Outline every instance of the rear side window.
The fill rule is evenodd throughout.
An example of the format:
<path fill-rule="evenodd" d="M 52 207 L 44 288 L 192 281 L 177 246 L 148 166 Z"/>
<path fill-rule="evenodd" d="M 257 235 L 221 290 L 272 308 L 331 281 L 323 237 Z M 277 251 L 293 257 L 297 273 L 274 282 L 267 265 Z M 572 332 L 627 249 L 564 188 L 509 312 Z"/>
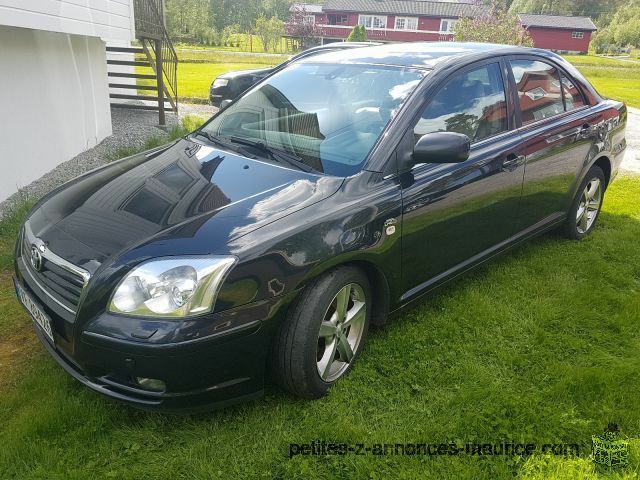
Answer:
<path fill-rule="evenodd" d="M 562 89 L 564 98 L 565 106 L 566 111 L 568 111 L 579 108 L 585 105 L 585 102 L 582 94 L 576 85 L 568 78 L 564 75 L 561 75 L 562 81 Z"/>
<path fill-rule="evenodd" d="M 425 134 L 442 131 L 461 133 L 466 135 L 475 142 L 499 133 L 507 131 L 508 127 L 504 85 L 498 63 L 493 63 L 452 77 L 431 100 L 414 129 L 416 143 Z"/>
<path fill-rule="evenodd" d="M 544 62 L 525 59 L 510 61 L 517 89 L 522 118 L 522 123 L 525 125 L 554 116 L 565 111 L 561 89 L 558 68 Z"/>

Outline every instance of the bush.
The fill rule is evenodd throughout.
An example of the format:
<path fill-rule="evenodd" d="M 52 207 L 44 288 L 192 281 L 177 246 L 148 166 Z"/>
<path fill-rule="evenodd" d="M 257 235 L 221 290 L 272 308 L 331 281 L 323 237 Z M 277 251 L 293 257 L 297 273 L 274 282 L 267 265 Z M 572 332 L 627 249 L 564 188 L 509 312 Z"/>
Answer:
<path fill-rule="evenodd" d="M 356 25 L 348 36 L 347 41 L 352 42 L 367 42 L 367 34 L 364 25 Z"/>

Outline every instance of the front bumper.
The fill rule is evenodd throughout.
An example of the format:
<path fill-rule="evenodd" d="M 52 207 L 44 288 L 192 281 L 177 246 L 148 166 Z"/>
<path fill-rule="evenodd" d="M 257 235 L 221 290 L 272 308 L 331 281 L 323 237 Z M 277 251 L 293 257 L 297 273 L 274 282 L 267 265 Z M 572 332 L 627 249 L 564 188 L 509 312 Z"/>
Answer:
<path fill-rule="evenodd" d="M 158 343 L 126 338 L 123 329 L 114 328 L 113 317 L 106 314 L 85 324 L 81 330 L 74 328 L 73 338 L 64 338 L 65 331 L 55 328 L 61 323 L 54 312 L 42 303 L 34 291 L 20 278 L 15 279 L 52 320 L 55 344 L 49 340 L 39 326 L 34 325 L 39 339 L 50 354 L 66 372 L 94 391 L 140 408 L 174 412 L 190 412 L 213 409 L 259 397 L 263 394 L 266 360 L 273 335 L 292 296 L 270 299 L 212 315 L 211 322 L 215 324 L 233 324 L 230 328 L 201 337 L 191 335 L 188 339 Z M 143 387 L 135 380 L 140 377 L 161 380 L 167 387 L 161 391 L 155 391 Z M 99 328 L 111 324 L 111 334 Z M 127 319 L 120 317 L 119 327 L 127 324 Z"/>

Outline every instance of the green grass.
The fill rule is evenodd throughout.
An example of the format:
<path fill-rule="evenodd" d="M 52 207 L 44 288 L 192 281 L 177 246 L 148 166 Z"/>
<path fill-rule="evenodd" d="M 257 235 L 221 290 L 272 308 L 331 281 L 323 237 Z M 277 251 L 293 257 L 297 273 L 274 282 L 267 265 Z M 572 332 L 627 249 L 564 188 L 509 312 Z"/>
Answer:
<path fill-rule="evenodd" d="M 215 78 L 221 74 L 231 71 L 262 68 L 279 63 L 277 61 L 267 64 L 243 63 L 180 63 L 178 66 L 178 94 L 180 99 L 208 99 L 210 85 Z M 154 85 L 154 80 L 138 80 L 138 85 Z M 148 73 L 146 67 L 138 67 L 139 73 Z M 140 91 L 141 95 L 149 93 Z"/>
<path fill-rule="evenodd" d="M 565 56 L 565 58 L 578 68 L 585 77 L 590 81 L 600 94 L 610 98 L 624 101 L 629 106 L 636 107 L 640 107 L 640 62 L 636 61 L 626 61 L 590 55 L 582 56 Z"/>
<path fill-rule="evenodd" d="M 253 35 L 252 40 L 251 41 L 248 34 L 236 34 L 233 40 L 235 44 L 234 46 L 213 46 L 197 44 L 193 44 L 177 42 L 175 45 L 176 49 L 203 49 L 220 51 L 237 52 L 270 53 L 274 53 L 273 51 L 265 52 L 262 42 L 258 36 Z M 277 48 L 277 53 L 290 53 L 288 48 L 286 39 L 282 37 Z"/>
<path fill-rule="evenodd" d="M 289 55 L 254 55 L 247 53 L 242 54 L 230 51 L 230 52 L 207 49 L 177 49 L 178 61 L 186 63 L 192 62 L 211 63 L 221 63 L 225 64 L 232 63 L 244 63 L 269 66 L 278 64 L 289 58 Z"/>
<path fill-rule="evenodd" d="M 108 400 L 84 388 L 65 374 L 39 346 L 9 359 L 14 368 L 0 376 L 0 478 L 121 478 L 142 479 L 173 478 L 361 478 L 528 479 L 637 478 L 640 468 L 640 256 L 637 249 L 640 236 L 640 177 L 619 178 L 607 193 L 603 213 L 593 234 L 579 243 L 549 234 L 519 247 L 441 289 L 420 306 L 399 317 L 382 330 L 372 334 L 355 370 L 319 401 L 297 401 L 272 386 L 264 399 L 204 415 L 179 417 L 139 411 Z M 317 440 L 357 443 L 510 441 L 579 443 L 582 453 L 577 459 L 536 454 L 529 458 L 511 457 L 300 456 L 288 459 L 289 443 Z M 615 473 L 595 469 L 590 458 L 590 436 L 601 432 L 612 421 L 631 439 L 630 467 Z M 29 320 L 16 305 L 10 285 L 4 281 L 0 296 L 0 333 L 29 329 Z M 17 231 L 19 215 L 0 227 L 0 247 L 7 249 Z M 9 253 L 3 252 L 2 268 L 7 268 Z M 21 344 L 36 344 L 32 333 Z"/>
<path fill-rule="evenodd" d="M 259 68 L 263 68 L 281 63 L 287 56 L 274 57 L 264 56 L 238 55 L 234 53 L 219 52 L 205 47 L 201 48 L 202 52 L 196 52 L 192 49 L 178 50 L 181 61 L 178 67 L 178 82 L 179 96 L 184 99 L 207 99 L 210 85 L 214 78 L 223 73 L 239 70 Z M 564 56 L 574 65 L 590 80 L 601 95 L 625 101 L 629 106 L 640 107 L 640 62 L 623 61 L 597 56 L 584 55 L 580 56 Z"/>

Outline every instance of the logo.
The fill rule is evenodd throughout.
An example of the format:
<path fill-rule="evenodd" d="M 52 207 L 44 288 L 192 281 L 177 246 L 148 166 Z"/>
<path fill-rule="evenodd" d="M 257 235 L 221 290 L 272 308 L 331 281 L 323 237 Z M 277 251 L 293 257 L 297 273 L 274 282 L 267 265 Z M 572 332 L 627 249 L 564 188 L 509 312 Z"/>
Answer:
<path fill-rule="evenodd" d="M 40 271 L 42 267 L 43 263 L 43 259 L 42 254 L 46 248 L 43 244 L 38 247 L 35 244 L 31 246 L 31 256 L 30 261 L 32 266 L 36 271 Z"/>
<path fill-rule="evenodd" d="M 628 464 L 629 448 L 629 444 L 626 440 L 619 438 L 619 431 L 617 425 L 611 423 L 602 435 L 592 435 L 593 449 L 592 459 L 597 464 L 608 467 L 623 467 Z"/>

